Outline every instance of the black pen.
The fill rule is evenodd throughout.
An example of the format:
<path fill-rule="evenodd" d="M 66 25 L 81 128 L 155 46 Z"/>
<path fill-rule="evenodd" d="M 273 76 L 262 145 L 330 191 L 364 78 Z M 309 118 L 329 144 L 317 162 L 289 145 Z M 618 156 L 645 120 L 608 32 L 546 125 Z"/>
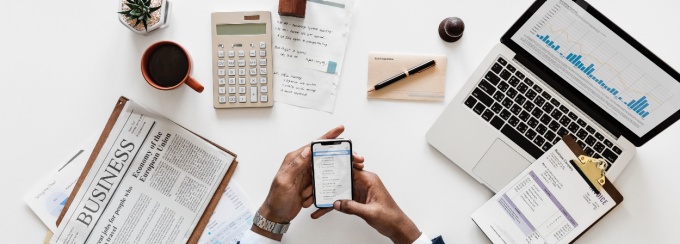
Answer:
<path fill-rule="evenodd" d="M 396 82 L 409 76 L 423 71 L 434 66 L 436 63 L 434 59 L 432 59 L 428 61 L 414 67 L 406 71 L 396 75 L 388 79 L 377 84 L 373 87 L 368 90 L 369 93 L 375 91 L 375 90 L 379 90 L 387 86 Z"/>

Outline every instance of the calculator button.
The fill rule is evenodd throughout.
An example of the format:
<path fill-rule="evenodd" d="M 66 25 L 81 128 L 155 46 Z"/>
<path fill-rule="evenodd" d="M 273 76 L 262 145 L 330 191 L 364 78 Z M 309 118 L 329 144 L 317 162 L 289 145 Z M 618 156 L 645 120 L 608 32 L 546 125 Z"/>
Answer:
<path fill-rule="evenodd" d="M 229 73 L 230 76 L 234 76 L 236 73 L 235 69 L 229 69 L 228 73 Z"/>
<path fill-rule="evenodd" d="M 266 47 L 266 46 L 265 42 L 260 42 L 259 45 L 261 49 L 267 48 Z"/>
<path fill-rule="evenodd" d="M 262 66 L 266 66 L 267 64 L 267 59 L 260 59 L 259 61 L 259 65 Z"/>
<path fill-rule="evenodd" d="M 260 50 L 260 55 L 261 57 L 265 57 L 266 55 L 266 50 Z"/>
<path fill-rule="evenodd" d="M 236 101 L 236 96 L 229 96 L 229 102 L 231 103 L 235 103 Z"/>
<path fill-rule="evenodd" d="M 246 83 L 246 79 L 244 77 L 240 77 L 239 80 L 239 84 L 241 85 L 245 85 Z"/>
<path fill-rule="evenodd" d="M 226 88 L 224 87 L 220 87 L 218 88 L 219 90 L 219 94 L 225 94 L 226 92 Z"/>
<path fill-rule="evenodd" d="M 229 79 L 229 84 L 231 85 L 235 85 L 235 78 L 231 77 Z"/>
<path fill-rule="evenodd" d="M 238 66 L 240 67 L 244 67 L 246 63 L 245 64 L 245 60 L 241 59 L 239 60 L 238 61 Z"/>
<path fill-rule="evenodd" d="M 250 59 L 249 62 L 251 67 L 254 66 L 258 65 L 257 64 L 257 60 L 255 59 Z"/>
<path fill-rule="evenodd" d="M 240 57 L 244 57 L 245 55 L 245 51 L 243 50 L 239 50 L 238 53 L 239 58 Z"/>
<path fill-rule="evenodd" d="M 251 68 L 250 71 L 250 75 L 257 75 L 257 68 Z"/>
<path fill-rule="evenodd" d="M 267 68 L 260 68 L 260 74 L 262 75 L 266 75 L 267 73 Z"/>
<path fill-rule="evenodd" d="M 241 103 L 245 103 L 246 101 L 246 96 L 244 95 L 240 96 L 239 97 L 239 102 Z"/>
<path fill-rule="evenodd" d="M 256 85 L 257 83 L 257 78 L 255 77 L 250 77 L 250 84 L 252 85 Z"/>
<path fill-rule="evenodd" d="M 246 75 L 246 72 L 244 68 L 240 68 L 238 71 L 239 75 L 242 75 L 240 76 Z"/>
<path fill-rule="evenodd" d="M 236 87 L 230 86 L 229 89 L 229 94 L 235 94 L 236 92 Z"/>
<path fill-rule="evenodd" d="M 223 104 L 226 103 L 226 96 L 219 96 L 218 99 L 219 103 Z"/>
<path fill-rule="evenodd" d="M 230 67 L 234 67 L 235 65 L 235 61 L 233 59 L 229 59 L 231 60 L 228 60 L 228 66 Z"/>
<path fill-rule="evenodd" d="M 267 77 L 260 77 L 260 83 L 262 84 L 266 84 L 267 82 Z"/>
<path fill-rule="evenodd" d="M 225 85 L 226 83 L 226 79 L 224 78 L 219 78 L 218 80 L 218 84 L 221 85 Z"/>
<path fill-rule="evenodd" d="M 219 59 L 217 62 L 217 66 L 220 67 L 224 67 L 225 65 L 225 60 L 223 59 Z"/>
<path fill-rule="evenodd" d="M 224 76 L 225 74 L 225 69 L 218 69 L 218 76 Z"/>
<path fill-rule="evenodd" d="M 268 100 L 268 95 L 261 95 L 260 97 L 260 101 L 266 103 Z"/>
<path fill-rule="evenodd" d="M 217 55 L 219 58 L 223 58 L 225 56 L 225 52 L 223 50 L 219 50 L 217 53 Z"/>
<path fill-rule="evenodd" d="M 254 87 L 250 87 L 250 102 L 257 102 L 258 100 L 258 92 L 257 87 L 256 87 L 252 86 Z"/>
<path fill-rule="evenodd" d="M 229 50 L 231 51 L 228 51 L 228 57 L 234 57 L 235 56 L 235 52 L 233 50 Z"/>
<path fill-rule="evenodd" d="M 250 57 L 256 57 L 257 53 L 256 50 L 250 50 Z"/>
<path fill-rule="evenodd" d="M 260 92 L 263 93 L 267 93 L 268 91 L 268 87 L 266 86 L 261 86 L 260 88 Z"/>
<path fill-rule="evenodd" d="M 246 92 L 246 87 L 242 86 L 240 87 L 239 88 L 239 93 L 241 94 L 245 94 Z"/>

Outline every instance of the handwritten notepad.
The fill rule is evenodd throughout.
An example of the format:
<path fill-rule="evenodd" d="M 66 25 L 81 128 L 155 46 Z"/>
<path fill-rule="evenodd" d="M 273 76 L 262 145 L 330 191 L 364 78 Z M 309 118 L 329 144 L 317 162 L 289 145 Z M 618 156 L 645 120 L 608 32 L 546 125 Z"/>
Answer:
<path fill-rule="evenodd" d="M 274 70 L 275 101 L 297 106 L 319 110 L 332 113 L 334 108 L 337 88 L 344 58 L 354 0 L 335 0 L 331 1 L 317 0 L 307 0 L 306 18 L 287 17 L 276 14 L 272 15 L 273 34 Z"/>

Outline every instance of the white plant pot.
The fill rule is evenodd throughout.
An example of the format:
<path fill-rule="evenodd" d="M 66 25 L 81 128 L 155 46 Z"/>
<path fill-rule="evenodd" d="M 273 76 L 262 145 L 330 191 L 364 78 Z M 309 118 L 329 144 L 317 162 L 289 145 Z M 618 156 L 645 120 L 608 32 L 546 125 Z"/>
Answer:
<path fill-rule="evenodd" d="M 159 16 L 159 21 L 151 25 L 148 25 L 146 31 L 143 25 L 144 24 L 140 23 L 138 29 L 129 24 L 126 17 L 124 15 L 117 13 L 119 21 L 126 27 L 132 31 L 138 34 L 143 35 L 147 35 L 157 30 L 165 28 L 169 25 L 169 17 L 171 10 L 171 4 L 169 0 L 161 0 L 161 8 L 153 14 L 158 12 Z M 121 0 L 119 3 L 119 7 L 117 12 L 123 11 L 123 8 L 125 0 Z"/>

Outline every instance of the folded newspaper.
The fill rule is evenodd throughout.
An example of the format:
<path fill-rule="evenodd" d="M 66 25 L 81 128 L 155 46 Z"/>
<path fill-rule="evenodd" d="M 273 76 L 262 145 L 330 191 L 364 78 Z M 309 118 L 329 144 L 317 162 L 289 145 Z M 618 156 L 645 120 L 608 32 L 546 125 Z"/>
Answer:
<path fill-rule="evenodd" d="M 104 132 L 98 144 L 104 143 L 101 148 L 96 148 L 85 169 L 88 173 L 76 188 L 77 194 L 71 195 L 70 204 L 56 231 L 49 243 L 184 243 L 188 242 L 231 165 L 235 160 L 235 156 L 169 120 L 125 98 L 121 98 L 119 106 L 124 106 L 115 120 L 116 110 L 112 116 L 116 123 L 107 125 L 108 135 Z"/>

